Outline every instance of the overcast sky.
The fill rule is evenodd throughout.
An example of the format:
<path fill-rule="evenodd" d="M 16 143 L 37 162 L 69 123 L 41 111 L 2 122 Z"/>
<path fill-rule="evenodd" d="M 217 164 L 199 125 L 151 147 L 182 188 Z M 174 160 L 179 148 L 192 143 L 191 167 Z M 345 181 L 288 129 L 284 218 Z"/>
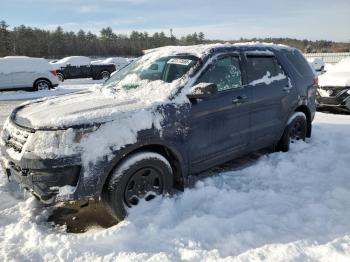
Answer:
<path fill-rule="evenodd" d="M 173 28 L 174 34 L 178 37 L 190 33 L 203 31 L 207 38 L 228 40 L 243 37 L 249 38 L 254 37 L 289 37 L 314 40 L 321 39 L 340 41 L 350 41 L 350 0 L 217 0 L 108 0 L 0 0 L 0 20 L 5 20 L 11 27 L 23 24 L 40 28 L 53 29 L 60 25 L 66 30 L 72 30 L 76 31 L 80 28 L 98 33 L 102 27 L 111 26 L 116 33 L 128 33 L 133 30 L 153 32 L 162 30 L 169 35 L 169 29 Z"/>

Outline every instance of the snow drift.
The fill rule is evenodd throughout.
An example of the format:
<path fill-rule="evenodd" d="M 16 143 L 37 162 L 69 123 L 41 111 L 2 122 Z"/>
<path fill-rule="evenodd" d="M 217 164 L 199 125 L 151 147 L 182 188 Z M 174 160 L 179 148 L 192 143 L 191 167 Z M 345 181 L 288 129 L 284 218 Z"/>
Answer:
<path fill-rule="evenodd" d="M 322 86 L 350 86 L 350 58 L 345 58 L 336 64 L 332 66 L 327 68 L 327 72 L 320 76 L 319 77 L 319 85 Z"/>
<path fill-rule="evenodd" d="M 66 260 L 91 261 L 100 260 L 151 261 L 209 261 L 213 260 L 256 261 L 264 260 L 271 261 L 313 260 L 322 261 L 347 261 L 350 256 L 350 154 L 350 116 L 332 115 L 317 113 L 313 136 L 309 142 L 294 144 L 289 153 L 275 153 L 262 156 L 254 163 L 242 169 L 225 169 L 215 176 L 197 182 L 194 187 L 172 198 L 159 198 L 133 209 L 129 217 L 123 222 L 109 229 L 101 229 L 95 228 L 83 234 L 68 234 L 61 228 L 56 228 L 45 222 L 49 211 L 37 204 L 33 197 L 25 197 L 15 192 L 14 184 L 8 184 L 2 173 L 0 180 L 0 256 L 5 260 L 49 260 L 53 261 Z"/>

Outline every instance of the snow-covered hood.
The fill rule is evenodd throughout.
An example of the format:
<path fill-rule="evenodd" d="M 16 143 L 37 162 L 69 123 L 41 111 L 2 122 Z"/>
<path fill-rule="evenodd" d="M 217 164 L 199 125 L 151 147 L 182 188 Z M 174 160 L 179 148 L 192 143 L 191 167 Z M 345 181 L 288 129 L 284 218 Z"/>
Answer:
<path fill-rule="evenodd" d="M 37 129 L 45 129 L 66 128 L 74 126 L 108 122 L 117 118 L 123 114 L 134 112 L 141 109 L 145 110 L 144 105 L 140 100 L 135 98 L 122 100 L 115 98 L 112 94 L 110 97 L 100 92 L 92 92 L 88 91 L 71 95 L 67 95 L 43 100 L 39 100 L 25 104 L 16 109 L 13 116 L 13 121 L 19 125 L 25 127 Z"/>

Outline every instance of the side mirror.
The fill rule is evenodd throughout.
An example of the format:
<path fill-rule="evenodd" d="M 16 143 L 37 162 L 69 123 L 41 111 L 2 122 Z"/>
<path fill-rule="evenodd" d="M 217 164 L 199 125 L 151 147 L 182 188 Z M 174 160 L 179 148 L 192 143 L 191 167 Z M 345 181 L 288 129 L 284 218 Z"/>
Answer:
<path fill-rule="evenodd" d="M 154 71 L 158 71 L 158 64 L 153 64 L 150 66 L 150 70 Z"/>
<path fill-rule="evenodd" d="M 212 83 L 200 83 L 192 87 L 192 93 L 187 95 L 188 98 L 191 99 L 201 99 L 206 98 L 212 95 L 217 93 L 218 89 L 216 84 Z"/>

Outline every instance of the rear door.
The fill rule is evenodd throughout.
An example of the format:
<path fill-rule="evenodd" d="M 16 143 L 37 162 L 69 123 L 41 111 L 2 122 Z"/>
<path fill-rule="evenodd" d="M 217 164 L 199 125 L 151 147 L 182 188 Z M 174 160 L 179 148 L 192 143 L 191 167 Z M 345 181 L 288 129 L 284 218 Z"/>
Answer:
<path fill-rule="evenodd" d="M 192 101 L 192 106 L 190 110 L 190 131 L 189 142 L 191 165 L 191 172 L 195 173 L 209 167 L 231 159 L 235 153 L 244 151 L 247 147 L 250 136 L 250 102 L 251 96 L 249 88 L 242 87 L 242 79 L 240 67 L 240 57 L 235 55 L 223 55 L 218 57 L 212 64 L 208 66 L 199 78 L 196 83 L 215 83 L 218 87 L 218 93 L 199 101 Z"/>
<path fill-rule="evenodd" d="M 12 73 L 11 73 L 13 88 L 28 88 L 33 86 L 33 82 L 32 80 L 33 76 L 35 73 L 35 65 L 33 65 L 33 63 L 31 59 L 19 59 L 16 58 L 9 60 L 9 65 L 12 70 Z"/>
<path fill-rule="evenodd" d="M 251 115 L 252 141 L 253 147 L 257 148 L 266 146 L 276 141 L 279 137 L 281 131 L 284 127 L 284 117 L 289 109 L 296 92 L 282 67 L 275 56 L 271 55 L 248 54 L 248 52 L 245 56 L 245 62 L 247 85 L 252 91 L 252 111 Z"/>

